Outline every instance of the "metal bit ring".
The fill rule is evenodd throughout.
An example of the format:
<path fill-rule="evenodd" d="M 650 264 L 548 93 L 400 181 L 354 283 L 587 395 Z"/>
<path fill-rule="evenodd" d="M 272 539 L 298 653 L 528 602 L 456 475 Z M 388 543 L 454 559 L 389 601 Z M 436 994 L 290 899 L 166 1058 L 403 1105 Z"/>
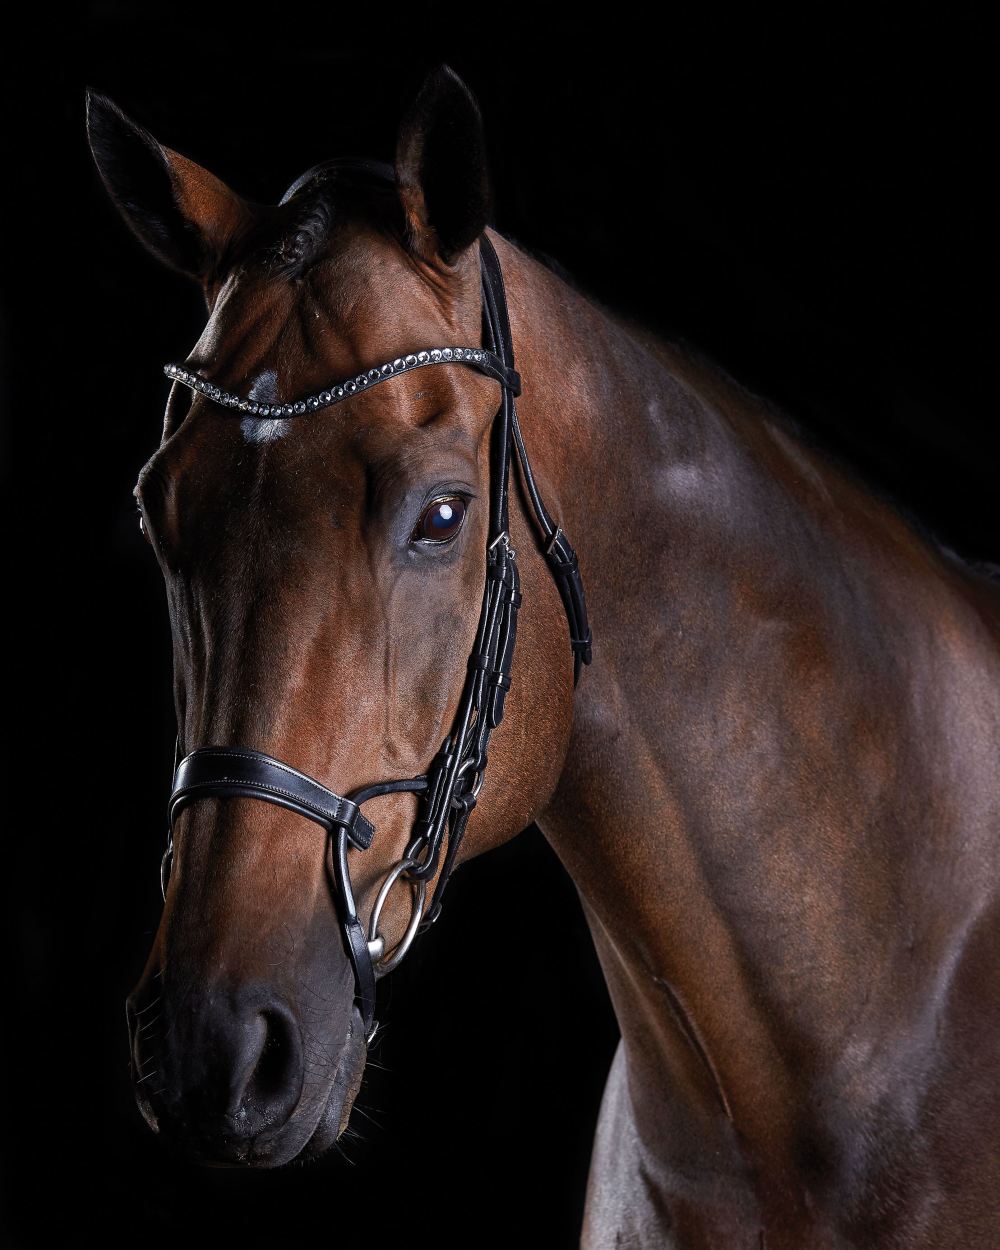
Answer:
<path fill-rule="evenodd" d="M 423 914 L 426 900 L 427 886 L 426 880 L 411 878 L 409 882 L 413 893 L 411 917 L 403 937 L 389 953 L 385 954 L 385 939 L 378 933 L 378 923 L 385 903 L 392 888 L 402 875 L 415 866 L 409 858 L 404 858 L 391 869 L 380 888 L 369 920 L 368 931 L 368 944 L 377 978 L 388 974 L 400 963 L 416 936 Z"/>

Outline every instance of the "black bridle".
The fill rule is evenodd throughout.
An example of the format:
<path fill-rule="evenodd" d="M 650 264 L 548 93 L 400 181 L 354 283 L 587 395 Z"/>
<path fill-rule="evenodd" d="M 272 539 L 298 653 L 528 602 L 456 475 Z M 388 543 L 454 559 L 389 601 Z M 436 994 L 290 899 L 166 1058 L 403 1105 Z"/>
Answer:
<path fill-rule="evenodd" d="M 197 748 L 177 764 L 169 804 L 169 837 L 161 874 L 164 896 L 171 862 L 175 821 L 185 806 L 202 797 L 250 797 L 279 805 L 310 819 L 328 831 L 339 918 L 355 977 L 357 1000 L 369 1041 L 374 1034 L 375 982 L 401 961 L 417 933 L 437 919 L 445 886 L 485 776 L 490 737 L 502 720 L 510 679 L 521 596 L 519 575 L 509 535 L 508 494 L 511 458 L 516 453 L 544 555 L 557 584 L 568 620 L 576 684 L 582 665 L 591 661 L 591 635 L 576 554 L 540 497 L 521 434 L 514 399 L 520 393 L 501 269 L 495 250 L 484 233 L 480 239 L 483 310 L 483 346 L 433 348 L 410 353 L 291 403 L 264 404 L 226 391 L 180 365 L 165 366 L 166 375 L 228 409 L 253 416 L 284 420 L 321 410 L 396 375 L 432 364 L 464 364 L 498 379 L 503 392 L 491 431 L 490 510 L 483 603 L 460 703 L 453 727 L 423 776 L 369 785 L 343 797 L 276 758 L 255 750 L 215 746 Z M 368 799 L 401 791 L 421 795 L 421 805 L 405 854 L 384 879 L 366 930 L 357 913 L 348 864 L 349 846 L 366 851 L 377 832 L 360 810 Z M 402 876 L 413 890 L 411 919 L 403 939 L 388 953 L 377 925 L 390 890 Z M 317 171 L 349 167 L 388 183 L 395 182 L 394 170 L 371 161 L 340 161 L 317 167 Z M 427 884 L 441 868 L 430 907 L 424 916 Z M 282 204 L 317 174 L 312 170 L 288 190 Z"/>

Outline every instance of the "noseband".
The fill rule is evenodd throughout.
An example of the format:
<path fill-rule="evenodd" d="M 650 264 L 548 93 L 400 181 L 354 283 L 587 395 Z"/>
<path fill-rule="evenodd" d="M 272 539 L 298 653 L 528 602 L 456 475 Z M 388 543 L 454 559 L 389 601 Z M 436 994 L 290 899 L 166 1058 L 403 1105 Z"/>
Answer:
<path fill-rule="evenodd" d="M 575 685 L 583 665 L 591 662 L 591 635 L 576 554 L 562 530 L 554 523 L 539 494 L 521 434 L 514 399 L 520 393 L 501 269 L 495 250 L 485 234 L 480 238 L 484 346 L 429 348 L 406 354 L 290 403 L 263 404 L 226 391 L 180 365 L 165 366 L 166 375 L 225 408 L 252 416 L 286 419 L 320 411 L 399 374 L 434 364 L 457 364 L 477 369 L 501 383 L 501 402 L 491 427 L 490 512 L 482 609 L 458 711 L 451 730 L 424 775 L 365 786 L 344 798 L 275 757 L 250 749 L 214 746 L 196 748 L 177 764 L 169 804 L 169 838 L 160 874 L 165 897 L 172 855 L 174 825 L 179 814 L 188 804 L 205 797 L 250 797 L 285 807 L 326 829 L 339 919 L 355 978 L 356 998 L 369 1042 L 374 1035 L 375 983 L 402 960 L 417 933 L 436 921 L 457 852 L 484 781 L 490 737 L 502 720 L 510 679 L 521 596 L 519 575 L 508 529 L 508 490 L 511 457 L 516 453 L 544 555 L 558 587 L 569 623 Z M 358 917 L 349 870 L 348 849 L 368 850 L 377 831 L 361 810 L 364 803 L 378 796 L 404 792 L 420 795 L 420 807 L 405 854 L 384 879 L 366 929 Z M 402 879 L 412 887 L 411 919 L 403 938 L 389 951 L 379 930 L 381 912 L 393 886 Z M 319 171 L 347 166 L 389 184 L 396 179 L 391 167 L 368 161 L 339 161 L 317 167 Z M 315 174 L 312 170 L 286 193 L 283 204 Z M 429 909 L 426 888 L 441 868 Z"/>

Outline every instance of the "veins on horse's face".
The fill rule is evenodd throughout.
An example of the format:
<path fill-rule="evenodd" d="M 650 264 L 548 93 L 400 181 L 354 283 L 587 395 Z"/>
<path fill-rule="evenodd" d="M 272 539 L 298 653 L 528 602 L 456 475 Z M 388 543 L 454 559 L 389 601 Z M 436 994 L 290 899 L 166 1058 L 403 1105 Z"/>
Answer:
<path fill-rule="evenodd" d="M 236 740 L 277 751 L 305 769 L 359 785 L 381 775 L 423 770 L 430 739 L 443 739 L 450 710 L 446 698 L 469 650 L 480 593 L 482 536 L 485 518 L 476 427 L 496 399 L 487 381 L 481 397 L 470 374 L 458 393 L 447 378 L 421 380 L 419 394 L 366 396 L 352 408 L 294 423 L 281 443 L 247 444 L 237 416 L 216 411 L 199 400 L 143 472 L 141 495 L 149 529 L 163 563 L 172 609 L 182 743 Z M 454 542 L 444 547 L 419 547 L 411 538 L 430 500 L 455 493 L 468 499 L 469 515 Z M 213 916 L 219 905 L 211 896 L 200 903 L 201 916 Z"/>
<path fill-rule="evenodd" d="M 314 775 L 340 778 L 345 789 L 388 775 L 413 774 L 425 768 L 428 742 L 443 739 L 451 708 L 443 701 L 470 648 L 481 576 L 483 513 L 476 440 L 462 430 L 451 396 L 425 383 L 407 408 L 429 418 L 421 425 L 402 419 L 389 394 L 336 415 L 298 423 L 279 442 L 247 442 L 238 418 L 197 403 L 143 474 L 141 496 L 163 564 L 172 608 L 182 743 L 238 742 L 273 751 Z M 144 1010 L 159 990 L 178 1024 L 171 1039 L 136 1033 L 135 1062 L 159 1078 L 138 1088 L 146 1115 L 197 1155 L 264 1167 L 330 1148 L 345 1126 L 364 1066 L 364 1033 L 324 874 L 323 843 L 314 828 L 279 810 L 237 800 L 191 808 L 179 828 L 169 904 L 149 969 L 168 968 L 166 979 L 147 979 L 133 998 L 132 1013 Z M 414 812 L 405 797 L 376 809 L 381 845 L 355 873 L 360 899 L 403 851 Z M 459 490 L 470 499 L 466 526 L 446 548 L 417 547 L 412 534 L 430 500 Z M 276 1092 L 296 1069 L 300 1044 L 320 1057 L 301 1089 L 288 1087 L 296 1109 L 281 1139 L 270 1137 L 265 1123 L 247 1133 L 256 1105 L 284 1103 Z M 222 1054 L 261 1051 L 270 1057 L 236 1099 L 242 1120 L 230 1126 Z M 183 1126 L 188 1120 L 218 1127 L 190 1141 Z M 286 1014 L 291 1009 L 301 1024 L 301 1043 Z"/>

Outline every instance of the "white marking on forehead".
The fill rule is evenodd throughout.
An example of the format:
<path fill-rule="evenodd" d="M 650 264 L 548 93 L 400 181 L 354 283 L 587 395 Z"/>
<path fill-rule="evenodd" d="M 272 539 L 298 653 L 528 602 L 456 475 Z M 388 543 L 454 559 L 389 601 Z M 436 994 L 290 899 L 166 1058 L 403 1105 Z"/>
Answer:
<path fill-rule="evenodd" d="M 241 430 L 248 443 L 260 443 L 273 441 L 283 436 L 291 425 L 291 421 L 287 419 L 275 419 L 246 416 L 241 421 Z M 248 393 L 251 400 L 263 403 L 278 403 L 277 376 L 275 370 L 264 370 L 253 382 Z"/>

